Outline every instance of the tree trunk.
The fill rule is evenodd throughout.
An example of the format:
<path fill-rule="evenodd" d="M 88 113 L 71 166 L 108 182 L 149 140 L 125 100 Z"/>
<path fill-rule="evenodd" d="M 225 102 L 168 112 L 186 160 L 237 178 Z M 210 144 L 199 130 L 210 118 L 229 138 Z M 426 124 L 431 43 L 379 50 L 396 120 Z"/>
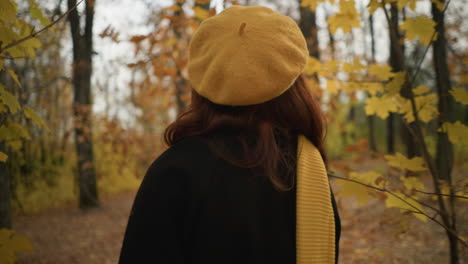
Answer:
<path fill-rule="evenodd" d="M 438 9 L 433 2 L 431 9 L 434 21 L 436 22 L 437 37 L 433 44 L 433 60 L 436 77 L 436 83 L 438 98 L 438 110 L 440 114 L 438 120 L 439 127 L 445 122 L 450 121 L 450 115 L 452 111 L 453 100 L 449 93 L 451 86 L 447 60 L 447 43 L 445 35 L 444 13 Z M 438 173 L 439 179 L 446 180 L 450 187 L 452 185 L 452 179 L 451 175 L 454 155 L 452 143 L 449 141 L 447 133 L 438 132 L 436 156 L 436 166 Z M 454 264 L 459 262 L 458 255 L 458 241 L 451 233 L 447 232 L 449 240 L 450 259 L 450 263 Z M 451 211 L 450 227 L 456 231 L 456 211 L 454 207 L 453 189 L 451 188 L 450 192 L 451 196 L 449 200 Z M 442 4 L 446 1 L 441 0 Z"/>
<path fill-rule="evenodd" d="M 92 60 L 93 46 L 92 46 L 94 10 L 95 0 L 86 0 L 84 33 L 81 33 L 80 18 L 76 8 L 71 11 L 68 17 L 70 23 L 73 45 L 73 74 L 72 81 L 74 89 L 73 110 L 74 118 L 75 142 L 78 160 L 79 186 L 80 197 L 79 202 L 80 208 L 85 209 L 99 206 L 96 182 L 96 175 L 94 163 L 92 132 L 92 119 L 91 88 Z M 70 9 L 76 5 L 76 0 L 68 0 L 68 8 Z"/>
<path fill-rule="evenodd" d="M 5 228 L 12 229 L 11 212 L 11 188 L 10 190 L 11 184 L 10 185 L 11 179 L 8 171 L 6 162 L 0 162 L 0 229 Z M 5 143 L 0 141 L 0 152 L 6 153 Z"/>
<path fill-rule="evenodd" d="M 369 149 L 374 152 L 377 152 L 377 147 L 375 135 L 375 116 L 373 115 L 367 115 L 368 131 L 368 133 Z M 369 18 L 370 33 L 371 39 L 371 62 L 375 64 L 375 39 L 374 22 L 373 15 L 370 15 Z M 369 93 L 367 93 L 368 98 L 369 97 Z"/>
<path fill-rule="evenodd" d="M 318 40 L 317 33 L 316 16 L 314 12 L 308 7 L 304 7 L 300 6 L 300 13 L 301 17 L 300 19 L 299 26 L 306 40 L 309 52 L 309 55 L 315 57 L 316 59 L 320 59 Z M 302 1 L 299 1 L 299 5 L 300 3 Z"/>

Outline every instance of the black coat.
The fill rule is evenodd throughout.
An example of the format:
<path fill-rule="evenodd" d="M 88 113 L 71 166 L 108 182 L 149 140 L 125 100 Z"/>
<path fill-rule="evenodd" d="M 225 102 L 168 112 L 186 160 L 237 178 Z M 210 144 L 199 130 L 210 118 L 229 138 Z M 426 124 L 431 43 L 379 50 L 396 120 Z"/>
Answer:
<path fill-rule="evenodd" d="M 252 263 L 295 263 L 295 213 L 295 190 L 284 192 L 277 191 L 266 177 L 255 177 L 250 170 L 233 166 L 212 153 L 204 137 L 197 136 L 184 139 L 168 149 L 151 164 L 137 193 L 131 212 L 120 255 L 119 264 L 148 263 L 201 263 L 205 264 Z M 335 212 L 336 234 L 336 259 L 338 259 L 341 224 L 335 201 L 332 192 L 332 204 Z"/>

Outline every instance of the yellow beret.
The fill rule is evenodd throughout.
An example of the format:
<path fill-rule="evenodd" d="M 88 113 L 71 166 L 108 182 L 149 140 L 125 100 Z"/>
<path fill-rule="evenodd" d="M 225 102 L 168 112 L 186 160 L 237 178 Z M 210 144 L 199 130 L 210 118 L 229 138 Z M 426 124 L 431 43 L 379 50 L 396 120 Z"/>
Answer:
<path fill-rule="evenodd" d="M 197 93 L 215 103 L 225 105 L 239 106 L 263 103 L 280 95 L 289 88 L 304 69 L 309 54 L 304 36 L 294 20 L 267 7 L 255 6 L 244 7 L 236 5 L 225 9 L 220 13 L 203 21 L 191 40 L 189 50 L 188 73 L 191 84 Z"/>

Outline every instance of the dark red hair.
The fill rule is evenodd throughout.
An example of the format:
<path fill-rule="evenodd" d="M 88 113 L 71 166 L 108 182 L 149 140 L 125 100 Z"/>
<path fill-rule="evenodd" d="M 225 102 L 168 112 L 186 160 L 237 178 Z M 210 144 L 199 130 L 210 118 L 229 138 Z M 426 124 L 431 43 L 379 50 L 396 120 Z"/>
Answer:
<path fill-rule="evenodd" d="M 243 150 L 243 154 L 241 159 L 229 157 L 218 142 L 212 145 L 217 155 L 238 167 L 251 168 L 270 179 L 276 188 L 280 190 L 288 190 L 294 187 L 295 175 L 297 136 L 302 133 L 317 147 L 326 163 L 326 156 L 323 144 L 325 136 L 325 120 L 318 101 L 313 98 L 306 81 L 305 77 L 301 74 L 290 88 L 281 95 L 267 102 L 255 105 L 243 106 L 227 106 L 215 104 L 201 96 L 192 89 L 192 100 L 188 110 L 179 115 L 175 121 L 166 128 L 164 135 L 165 141 L 170 146 L 187 137 L 225 131 L 234 132 L 239 143 Z M 279 167 L 288 169 L 286 174 L 277 173 Z M 287 183 L 291 183 L 289 187 Z"/>

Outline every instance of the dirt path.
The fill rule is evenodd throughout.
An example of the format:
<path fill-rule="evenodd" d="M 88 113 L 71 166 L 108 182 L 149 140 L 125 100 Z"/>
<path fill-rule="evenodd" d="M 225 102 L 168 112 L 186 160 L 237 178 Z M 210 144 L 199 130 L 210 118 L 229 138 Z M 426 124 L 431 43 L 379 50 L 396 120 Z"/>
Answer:
<path fill-rule="evenodd" d="M 71 207 L 46 211 L 36 215 L 19 216 L 14 219 L 14 229 L 20 234 L 28 236 L 32 241 L 35 247 L 35 252 L 23 255 L 17 263 L 24 264 L 72 264 L 76 263 L 83 264 L 97 264 L 117 263 L 122 240 L 128 217 L 135 193 L 131 192 L 107 197 L 103 199 L 101 208 L 83 212 L 76 208 Z"/>
<path fill-rule="evenodd" d="M 102 208 L 83 212 L 72 206 L 65 208 L 46 211 L 36 215 L 19 216 L 14 219 L 14 229 L 20 234 L 29 236 L 37 250 L 20 257 L 19 264 L 98 264 L 117 263 L 120 248 L 130 209 L 135 193 L 131 192 L 116 195 L 102 199 Z M 393 264 L 397 263 L 412 264 L 426 263 L 443 264 L 448 263 L 447 246 L 445 235 L 442 229 L 433 223 L 424 223 L 410 215 L 401 213 L 396 209 L 385 209 L 381 202 L 374 200 L 363 206 L 358 206 L 353 198 L 337 198 L 342 225 L 342 234 L 340 242 L 340 264 Z M 460 214 L 460 223 L 467 223 L 467 207 L 461 207 Z M 461 264 L 467 263 L 467 250 L 463 249 Z M 467 225 L 460 225 L 466 235 Z"/>

